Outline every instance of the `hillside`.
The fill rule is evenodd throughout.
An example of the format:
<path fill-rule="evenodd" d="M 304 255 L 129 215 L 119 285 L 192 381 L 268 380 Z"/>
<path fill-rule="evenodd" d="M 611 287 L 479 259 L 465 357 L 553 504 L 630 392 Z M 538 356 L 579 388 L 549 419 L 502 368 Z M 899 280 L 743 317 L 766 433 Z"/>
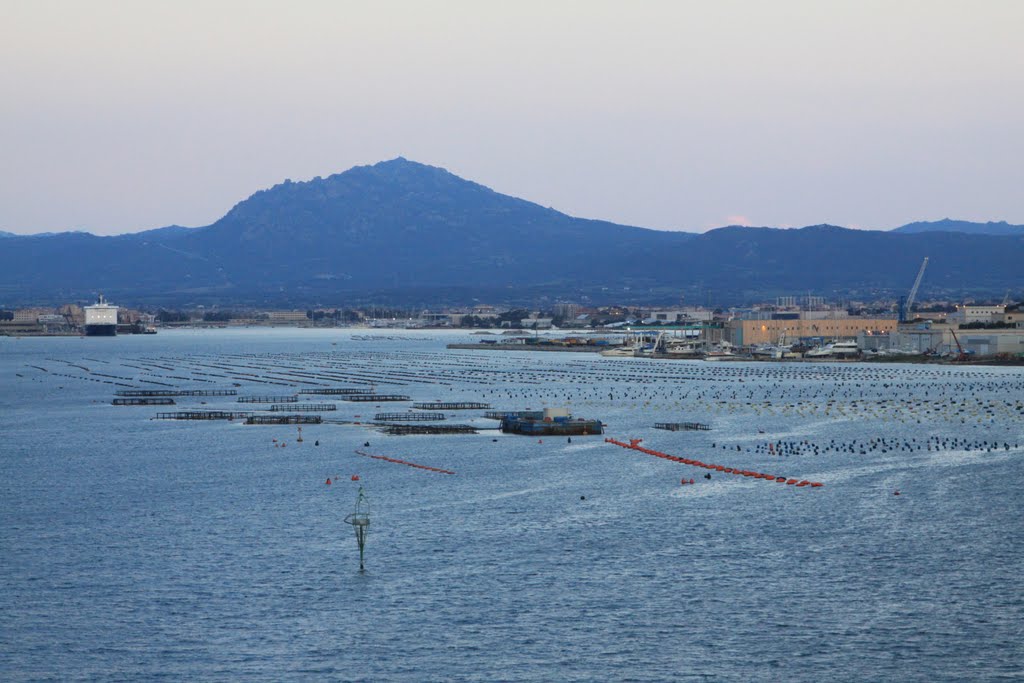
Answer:
<path fill-rule="evenodd" d="M 547 298 L 676 303 L 683 294 L 690 301 L 729 304 L 786 294 L 868 297 L 907 290 L 924 255 L 932 260 L 921 292 L 998 293 L 1018 284 L 1019 265 L 1024 257 L 1024 238 L 944 232 L 920 234 L 848 230 L 830 225 L 799 229 L 723 228 L 703 234 L 658 231 L 578 218 L 485 188 L 440 169 L 400 158 L 305 182 L 286 182 L 250 196 L 209 227 L 188 229 L 175 226 L 117 237 L 99 237 L 81 233 L 6 237 L 0 253 L 0 305 L 90 300 L 98 290 L 123 304 L 186 305 L 190 304 L 308 306 L 375 302 L 423 305 L 481 300 L 527 303 Z"/>
<path fill-rule="evenodd" d="M 893 232 L 908 234 L 913 233 L 940 232 L 957 232 L 978 235 L 1024 236 L 1024 226 L 1009 224 L 1005 221 L 984 223 L 947 219 L 929 222 L 924 221 L 911 223 L 894 229 Z"/>

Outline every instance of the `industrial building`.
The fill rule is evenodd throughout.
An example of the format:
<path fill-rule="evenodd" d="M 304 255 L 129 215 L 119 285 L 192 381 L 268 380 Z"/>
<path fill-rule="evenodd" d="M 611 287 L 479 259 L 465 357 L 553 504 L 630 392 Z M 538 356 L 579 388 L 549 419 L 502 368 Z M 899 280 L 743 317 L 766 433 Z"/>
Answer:
<path fill-rule="evenodd" d="M 817 340 L 856 339 L 862 334 L 888 334 L 896 331 L 898 324 L 895 318 L 872 318 L 838 317 L 828 319 L 799 317 L 799 318 L 764 320 L 733 320 L 726 323 L 726 340 L 735 346 L 749 346 L 762 344 L 795 343 L 799 341 L 809 342 Z"/>

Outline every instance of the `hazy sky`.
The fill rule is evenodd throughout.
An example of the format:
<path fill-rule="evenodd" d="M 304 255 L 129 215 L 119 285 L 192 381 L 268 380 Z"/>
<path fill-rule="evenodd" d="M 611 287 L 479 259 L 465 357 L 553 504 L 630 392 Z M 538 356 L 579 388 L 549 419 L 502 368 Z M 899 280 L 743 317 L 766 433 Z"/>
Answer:
<path fill-rule="evenodd" d="M 0 0 L 0 229 L 23 233 L 77 228 L 107 235 L 175 224 L 210 224 L 248 194 L 286 179 L 303 180 L 398 156 L 436 165 L 492 188 L 573 214 L 656 228 L 700 231 L 730 223 L 795 226 L 827 222 L 855 227 L 888 228 L 914 220 L 946 217 L 1024 223 L 1024 1 L 835 1 L 823 0 L 620 2 L 495 1 L 435 2 L 82 1 Z"/>

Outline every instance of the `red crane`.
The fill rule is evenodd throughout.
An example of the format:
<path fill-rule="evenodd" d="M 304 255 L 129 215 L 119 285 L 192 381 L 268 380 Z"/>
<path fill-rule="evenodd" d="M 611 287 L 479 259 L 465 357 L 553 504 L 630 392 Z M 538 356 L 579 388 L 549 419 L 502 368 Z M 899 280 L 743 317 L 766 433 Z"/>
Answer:
<path fill-rule="evenodd" d="M 957 362 L 969 360 L 969 356 L 963 348 L 960 343 L 954 330 L 950 329 L 953 338 L 958 350 L 958 354 L 956 358 Z"/>

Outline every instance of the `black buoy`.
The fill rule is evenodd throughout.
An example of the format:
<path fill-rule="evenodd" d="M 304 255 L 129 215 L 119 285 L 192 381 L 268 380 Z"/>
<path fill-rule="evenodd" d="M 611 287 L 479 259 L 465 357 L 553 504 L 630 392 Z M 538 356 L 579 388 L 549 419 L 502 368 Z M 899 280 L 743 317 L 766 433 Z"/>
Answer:
<path fill-rule="evenodd" d="M 319 446 L 319 442 L 317 439 L 315 442 L 315 446 Z"/>
<path fill-rule="evenodd" d="M 586 500 L 585 496 L 581 495 L 580 498 L 580 500 Z"/>
<path fill-rule="evenodd" d="M 370 443 L 368 441 L 364 443 L 364 447 L 369 447 L 370 445 Z"/>

